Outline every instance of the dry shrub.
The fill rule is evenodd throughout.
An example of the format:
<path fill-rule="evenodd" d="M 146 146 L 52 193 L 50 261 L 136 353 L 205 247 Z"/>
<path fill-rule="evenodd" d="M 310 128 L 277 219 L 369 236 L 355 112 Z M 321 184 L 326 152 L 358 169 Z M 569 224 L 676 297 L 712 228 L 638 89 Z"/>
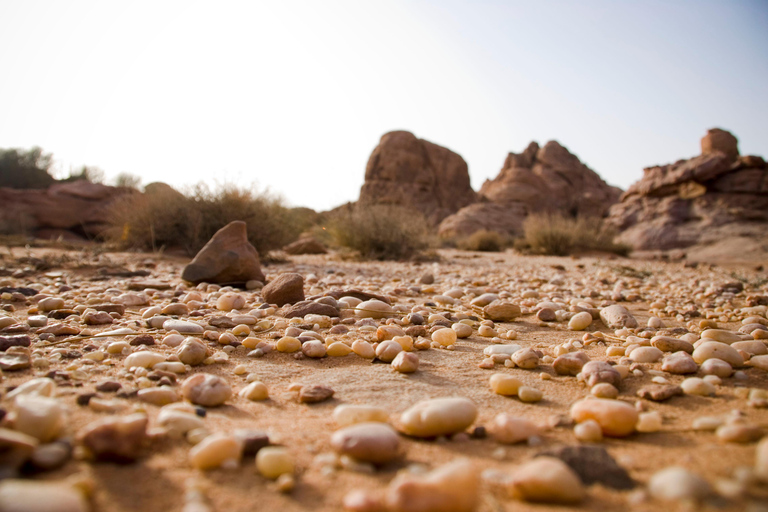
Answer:
<path fill-rule="evenodd" d="M 627 246 L 613 242 L 616 233 L 599 218 L 595 217 L 584 217 L 574 218 L 555 213 L 531 214 L 523 223 L 524 237 L 516 244 L 517 248 L 536 254 L 563 256 L 579 252 L 595 251 L 608 252 L 623 255 L 628 254 L 629 250 Z"/>
<path fill-rule="evenodd" d="M 336 212 L 330 220 L 330 229 L 338 245 L 356 251 L 365 259 L 384 260 L 402 260 L 411 258 L 430 246 L 430 238 L 424 217 L 419 213 L 402 207 L 386 205 L 379 205 L 344 209 Z"/>
<path fill-rule="evenodd" d="M 507 241 L 504 236 L 497 232 L 488 230 L 480 230 L 458 242 L 458 247 L 463 250 L 489 252 L 498 252 L 504 250 L 507 245 Z"/>
<path fill-rule="evenodd" d="M 234 220 L 246 221 L 249 240 L 262 256 L 296 239 L 303 225 L 278 198 L 235 185 L 223 185 L 213 190 L 204 185 L 197 185 L 189 194 L 183 194 L 164 184 L 152 184 L 147 186 L 144 194 L 134 194 L 123 197 L 112 206 L 110 220 L 113 227 L 107 237 L 124 248 L 154 251 L 164 247 L 182 248 L 190 255 L 195 254 L 211 237 L 217 230 Z"/>

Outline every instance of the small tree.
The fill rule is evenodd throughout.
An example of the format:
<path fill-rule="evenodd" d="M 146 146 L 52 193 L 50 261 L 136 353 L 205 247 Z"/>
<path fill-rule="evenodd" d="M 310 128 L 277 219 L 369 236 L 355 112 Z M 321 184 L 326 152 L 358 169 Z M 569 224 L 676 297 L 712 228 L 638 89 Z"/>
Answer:
<path fill-rule="evenodd" d="M 38 146 L 28 150 L 16 149 L 0 150 L 0 187 L 22 188 L 46 188 L 55 181 L 49 172 L 52 162 L 52 155 L 44 153 Z"/>

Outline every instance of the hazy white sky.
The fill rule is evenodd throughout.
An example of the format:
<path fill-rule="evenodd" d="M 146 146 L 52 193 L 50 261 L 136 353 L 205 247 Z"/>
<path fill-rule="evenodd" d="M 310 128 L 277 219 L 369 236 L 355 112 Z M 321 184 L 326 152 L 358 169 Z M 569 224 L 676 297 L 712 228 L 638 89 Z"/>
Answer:
<path fill-rule="evenodd" d="M 558 140 L 610 183 L 625 188 L 641 176 L 642 167 L 696 155 L 705 129 L 716 126 L 731 130 L 740 140 L 740 152 L 768 156 L 768 1 L 725 0 L 419 1 L 320 1 L 76 1 L 0 0 L 0 148 L 40 146 L 53 153 L 63 171 L 83 164 L 101 167 L 109 177 L 125 171 L 141 176 L 143 182 L 164 181 L 176 186 L 200 182 L 254 184 L 280 194 L 291 204 L 327 209 L 358 197 L 368 156 L 384 132 L 402 128 L 459 153 L 468 163 L 474 189 L 497 175 L 508 151 L 521 152 L 530 141 Z"/>

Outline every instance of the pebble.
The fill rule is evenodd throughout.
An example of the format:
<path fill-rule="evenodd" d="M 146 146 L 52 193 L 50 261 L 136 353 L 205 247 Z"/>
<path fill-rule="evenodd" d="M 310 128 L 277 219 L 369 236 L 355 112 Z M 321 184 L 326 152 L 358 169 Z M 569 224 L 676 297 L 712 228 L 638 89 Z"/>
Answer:
<path fill-rule="evenodd" d="M 372 359 L 376 357 L 376 352 L 372 345 L 366 341 L 362 340 L 357 340 L 353 342 L 352 347 L 351 347 L 354 353 L 363 358 L 368 359 Z"/>
<path fill-rule="evenodd" d="M 531 437 L 538 436 L 541 430 L 539 426 L 530 420 L 507 413 L 501 413 L 495 417 L 489 429 L 492 435 L 497 442 L 505 444 L 514 444 L 528 441 Z"/>
<path fill-rule="evenodd" d="M 205 470 L 217 468 L 223 466 L 235 465 L 239 464 L 243 450 L 243 443 L 236 437 L 224 434 L 211 434 L 198 443 L 190 449 L 189 456 L 190 463 L 195 469 Z"/>
<path fill-rule="evenodd" d="M 231 388 L 227 382 L 220 377 L 211 374 L 203 373 L 199 373 L 189 377 L 183 381 L 181 388 L 183 396 L 192 403 L 207 407 L 214 407 L 223 404 L 232 394 Z"/>
<path fill-rule="evenodd" d="M 415 354 L 411 352 L 406 352 L 404 351 L 397 354 L 397 356 L 392 360 L 391 365 L 393 369 L 401 373 L 413 373 L 417 371 L 419 367 L 419 357 Z"/>
<path fill-rule="evenodd" d="M 393 308 L 389 305 L 377 299 L 372 299 L 358 304 L 355 308 L 355 315 L 359 318 L 369 318 L 378 319 L 390 317 L 394 312 Z"/>
<path fill-rule="evenodd" d="M 296 338 L 292 336 L 284 336 L 278 340 L 275 347 L 279 352 L 288 353 L 292 353 L 301 350 L 302 345 L 300 341 Z"/>
<path fill-rule="evenodd" d="M 190 431 L 204 428 L 204 422 L 202 418 L 196 415 L 192 409 L 186 410 L 172 409 L 167 407 L 163 407 L 158 415 L 157 420 L 158 425 L 167 429 L 172 433 L 180 436 L 185 434 Z"/>
<path fill-rule="evenodd" d="M 365 422 L 351 425 L 336 431 L 331 438 L 331 445 L 335 451 L 341 455 L 350 456 L 357 460 L 377 464 L 384 464 L 399 457 L 400 441 L 397 432 L 389 425 L 385 423 Z"/>
<path fill-rule="evenodd" d="M 576 376 L 581 372 L 582 368 L 589 360 L 587 354 L 581 351 L 561 355 L 556 358 L 552 364 L 555 371 L 558 375 L 567 375 Z"/>
<path fill-rule="evenodd" d="M 245 298 L 236 293 L 224 293 L 216 300 L 216 308 L 221 311 L 239 310 L 245 307 Z M 164 310 L 162 314 L 168 314 Z"/>
<path fill-rule="evenodd" d="M 44 378 L 38 378 L 27 381 L 7 393 L 5 397 L 7 399 L 14 399 L 19 396 L 34 395 L 48 397 L 53 396 L 56 390 L 56 384 L 53 379 L 42 377 Z"/>
<path fill-rule="evenodd" d="M 400 415 L 400 424 L 399 429 L 405 434 L 416 437 L 434 437 L 462 432 L 471 426 L 477 416 L 477 407 L 470 399 L 462 397 L 453 397 L 449 398 L 439 398 L 418 402 Z"/>
<path fill-rule="evenodd" d="M 600 310 L 600 317 L 603 323 L 608 327 L 614 329 L 631 328 L 635 328 L 638 326 L 638 322 L 634 317 L 625 307 L 618 305 L 612 305 Z"/>
<path fill-rule="evenodd" d="M 738 367 L 743 366 L 744 360 L 737 350 L 729 345 L 715 341 L 707 341 L 700 344 L 694 351 L 692 356 L 695 362 L 701 364 L 710 359 L 719 359 L 724 361 L 733 367 Z"/>
<path fill-rule="evenodd" d="M 648 490 L 651 496 L 655 499 L 663 501 L 686 501 L 697 502 L 703 500 L 712 494 L 712 490 L 707 481 L 684 468 L 676 466 L 672 466 L 661 470 L 652 475 L 648 484 Z"/>
<path fill-rule="evenodd" d="M 619 392 L 617 388 L 612 384 L 608 382 L 602 382 L 592 386 L 589 393 L 598 398 L 614 399 L 618 397 Z"/>
<path fill-rule="evenodd" d="M 32 436 L 6 428 L 0 428 L 0 466 L 6 470 L 10 469 L 15 470 L 22 466 L 39 446 L 39 440 Z"/>
<path fill-rule="evenodd" d="M 318 340 L 313 339 L 308 341 L 301 346 L 301 350 L 303 354 L 307 357 L 312 358 L 324 358 L 327 354 L 327 350 L 326 346 L 323 342 Z"/>
<path fill-rule="evenodd" d="M 597 443 L 603 440 L 602 428 L 598 422 L 591 419 L 589 419 L 574 425 L 574 434 L 577 439 L 582 442 Z"/>
<path fill-rule="evenodd" d="M 300 403 L 319 403 L 332 398 L 334 394 L 334 390 L 328 386 L 322 385 L 308 385 L 300 387 L 298 397 Z"/>
<path fill-rule="evenodd" d="M 768 355 L 758 355 L 752 357 L 749 361 L 750 366 L 768 372 Z"/>
<path fill-rule="evenodd" d="M 596 398 L 597 399 L 587 399 L 576 402 L 571 408 L 571 415 L 572 419 L 579 423 L 589 419 L 593 419 L 599 423 L 604 435 L 612 437 L 623 437 L 631 434 L 635 430 L 635 426 L 638 420 L 638 412 L 634 407 L 622 401 Z"/>
<path fill-rule="evenodd" d="M 124 362 L 124 367 L 127 368 L 138 367 L 150 369 L 156 364 L 166 361 L 166 358 L 161 354 L 150 351 L 139 351 L 129 355 Z"/>
<path fill-rule="evenodd" d="M 0 509 L 4 512 L 89 512 L 91 508 L 83 492 L 74 486 L 58 482 L 53 482 L 7 479 L 0 482 Z"/>
<path fill-rule="evenodd" d="M 517 395 L 520 401 L 526 403 L 533 403 L 541 401 L 543 397 L 543 393 L 541 390 L 531 387 L 525 386 L 521 386 L 518 390 Z"/>
<path fill-rule="evenodd" d="M 142 401 L 154 405 L 161 406 L 176 402 L 181 400 L 175 390 L 167 386 L 159 386 L 161 387 L 156 387 L 141 389 L 137 392 L 137 398 Z"/>
<path fill-rule="evenodd" d="M 636 431 L 644 433 L 650 433 L 659 431 L 662 426 L 662 415 L 657 411 L 653 411 L 651 412 L 646 412 L 640 413 L 636 427 Z"/>
<path fill-rule="evenodd" d="M 701 378 L 695 377 L 691 377 L 683 380 L 680 386 L 685 394 L 691 395 L 708 396 L 713 396 L 716 391 L 715 386 Z"/>
<path fill-rule="evenodd" d="M 256 469 L 263 477 L 274 480 L 284 474 L 292 474 L 295 470 L 293 459 L 286 448 L 278 446 L 268 446 L 260 449 L 256 455 Z"/>
<path fill-rule="evenodd" d="M 16 396 L 15 403 L 16 418 L 14 425 L 15 430 L 36 438 L 42 442 L 49 442 L 59 437 L 65 427 L 66 419 L 66 410 L 60 402 L 53 398 L 31 394 Z"/>
<path fill-rule="evenodd" d="M 664 353 L 658 348 L 650 346 L 643 346 L 636 348 L 626 355 L 634 361 L 640 363 L 654 363 L 662 359 Z"/>
<path fill-rule="evenodd" d="M 686 351 L 679 351 L 667 355 L 663 358 L 661 369 L 666 372 L 674 374 L 686 374 L 695 373 L 698 371 L 699 367 L 693 358 Z"/>
<path fill-rule="evenodd" d="M 505 396 L 517 396 L 519 389 L 523 384 L 522 381 L 515 377 L 504 373 L 494 373 L 489 379 L 489 383 L 492 391 L 497 394 Z"/>
<path fill-rule="evenodd" d="M 467 459 L 458 459 L 443 465 L 426 474 L 418 474 L 400 473 L 388 486 L 386 492 L 386 508 L 391 512 L 473 512 L 479 506 L 481 486 L 480 472 Z"/>
<path fill-rule="evenodd" d="M 304 290 L 304 277 L 300 274 L 296 273 L 286 272 L 278 275 L 262 288 L 261 295 L 266 303 L 282 306 L 299 302 L 304 301 L 305 297 Z"/>
<path fill-rule="evenodd" d="M 120 462 L 129 462 L 135 460 L 139 457 L 142 446 L 146 438 L 146 429 L 149 421 L 145 414 L 132 414 L 127 416 L 114 418 L 106 418 L 87 425 L 83 431 L 78 436 L 83 445 L 92 453 L 97 460 Z"/>
<path fill-rule="evenodd" d="M 726 424 L 719 426 L 716 430 L 716 435 L 719 441 L 723 442 L 738 443 L 742 444 L 755 442 L 759 440 L 765 435 L 761 428 L 749 425 L 741 424 Z"/>
<path fill-rule="evenodd" d="M 483 308 L 483 312 L 488 319 L 501 322 L 508 322 L 522 315 L 521 309 L 518 305 L 499 300 L 491 303 Z"/>
<path fill-rule="evenodd" d="M 684 391 L 680 386 L 674 385 L 659 385 L 655 384 L 642 387 L 637 392 L 637 396 L 654 401 L 661 401 L 666 400 L 674 396 L 682 395 Z"/>
<path fill-rule="evenodd" d="M 529 348 L 524 348 L 513 353 L 511 358 L 517 367 L 524 369 L 533 369 L 538 366 L 540 358 L 538 354 L 533 350 Z"/>
<path fill-rule="evenodd" d="M 754 465 L 755 476 L 765 483 L 768 483 L 768 437 L 764 437 L 758 444 L 755 451 L 755 467 Z"/>
<path fill-rule="evenodd" d="M 651 345 L 656 348 L 664 352 L 677 352 L 682 351 L 692 355 L 695 347 L 690 342 L 668 336 L 654 336 L 651 340 Z"/>
<path fill-rule="evenodd" d="M 333 357 L 343 357 L 348 355 L 353 352 L 351 347 L 346 344 L 342 342 L 338 341 L 330 344 L 327 349 L 326 355 Z"/>
<path fill-rule="evenodd" d="M 589 361 L 583 365 L 579 374 L 581 379 L 590 387 L 600 383 L 607 383 L 612 385 L 617 388 L 621 385 L 621 376 L 618 371 L 613 368 L 609 363 L 602 361 Z"/>
<path fill-rule="evenodd" d="M 537 319 L 543 322 L 553 322 L 557 320 L 557 316 L 556 311 L 548 307 L 542 307 L 536 314 Z M 573 330 L 582 330 L 587 327 L 575 328 L 574 326 L 582 325 L 576 323 L 572 325 L 569 321 L 569 327 Z M 589 323 L 592 319 L 590 314 Z"/>
<path fill-rule="evenodd" d="M 540 456 L 522 465 L 515 470 L 508 484 L 511 495 L 522 500 L 533 502 L 564 504 L 577 504 L 583 501 L 586 496 L 586 491 L 579 477 L 569 466 L 559 459 L 547 456 Z"/>
<path fill-rule="evenodd" d="M 701 334 L 701 340 L 708 340 L 716 341 L 730 345 L 729 344 L 751 338 L 749 337 L 744 337 L 739 333 L 721 329 L 706 329 Z"/>
<path fill-rule="evenodd" d="M 574 315 L 569 321 L 568 325 L 570 330 L 577 331 L 581 331 L 585 329 L 591 325 L 593 319 L 591 314 L 587 312 L 581 312 Z"/>
<path fill-rule="evenodd" d="M 269 395 L 267 386 L 263 383 L 258 381 L 254 381 L 249 384 L 241 390 L 238 395 L 252 401 L 260 401 L 268 399 Z"/>
<path fill-rule="evenodd" d="M 344 427 L 359 423 L 370 422 L 375 422 L 384 423 L 388 422 L 389 413 L 384 409 L 376 406 L 360 405 L 341 405 L 334 408 L 333 417 L 335 421 L 340 427 Z"/>
<path fill-rule="evenodd" d="M 450 328 L 442 328 L 432 332 L 431 339 L 436 342 L 443 346 L 450 346 L 456 343 L 457 339 L 457 333 L 454 329 Z"/>
<path fill-rule="evenodd" d="M 66 441 L 58 441 L 38 446 L 29 457 L 29 463 L 36 469 L 42 471 L 50 471 L 61 468 L 70 460 L 72 453 L 72 447 L 70 442 Z"/>
<path fill-rule="evenodd" d="M 200 325 L 193 322 L 173 319 L 168 319 L 163 322 L 162 327 L 165 331 L 176 331 L 181 334 L 204 334 L 204 328 Z"/>
<path fill-rule="evenodd" d="M 705 375 L 715 375 L 721 378 L 726 378 L 731 376 L 734 370 L 730 364 L 720 359 L 714 358 L 710 358 L 703 362 L 700 367 L 700 371 Z"/>

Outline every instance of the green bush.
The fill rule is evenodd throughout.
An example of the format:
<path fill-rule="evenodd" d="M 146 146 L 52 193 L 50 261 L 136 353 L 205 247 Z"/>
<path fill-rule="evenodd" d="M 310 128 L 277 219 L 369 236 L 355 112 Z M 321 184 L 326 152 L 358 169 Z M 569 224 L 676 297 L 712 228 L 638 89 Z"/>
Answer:
<path fill-rule="evenodd" d="M 463 250 L 489 252 L 498 252 L 504 250 L 507 244 L 504 236 L 497 232 L 488 230 L 479 230 L 468 237 L 463 239 L 458 242 L 458 247 Z"/>
<path fill-rule="evenodd" d="M 225 185 L 213 190 L 204 185 L 198 185 L 189 193 L 185 195 L 164 184 L 151 184 L 146 187 L 144 194 L 130 194 L 118 200 L 112 207 L 110 218 L 112 226 L 108 236 L 110 240 L 125 248 L 154 251 L 164 247 L 183 249 L 192 256 L 204 245 L 217 230 L 234 220 L 246 221 L 249 241 L 263 256 L 272 250 L 278 249 L 297 238 L 303 227 L 277 197 L 230 185 Z"/>
<path fill-rule="evenodd" d="M 44 153 L 42 149 L 37 146 L 29 150 L 15 149 L 0 149 L 0 187 L 7 187 L 20 189 L 37 188 L 46 188 L 56 180 L 48 173 L 52 163 L 52 155 Z"/>
<path fill-rule="evenodd" d="M 595 251 L 608 252 L 623 255 L 629 254 L 629 247 L 612 242 L 616 233 L 599 218 L 595 217 L 583 217 L 575 218 L 553 213 L 534 214 L 527 217 L 523 225 L 524 237 L 515 244 L 516 248 L 536 254 L 565 256 L 579 252 Z"/>
<path fill-rule="evenodd" d="M 342 209 L 334 214 L 330 220 L 330 229 L 338 245 L 356 251 L 365 259 L 384 260 L 402 260 L 411 258 L 430 246 L 430 238 L 424 217 L 417 212 L 402 207 L 383 205 Z"/>

